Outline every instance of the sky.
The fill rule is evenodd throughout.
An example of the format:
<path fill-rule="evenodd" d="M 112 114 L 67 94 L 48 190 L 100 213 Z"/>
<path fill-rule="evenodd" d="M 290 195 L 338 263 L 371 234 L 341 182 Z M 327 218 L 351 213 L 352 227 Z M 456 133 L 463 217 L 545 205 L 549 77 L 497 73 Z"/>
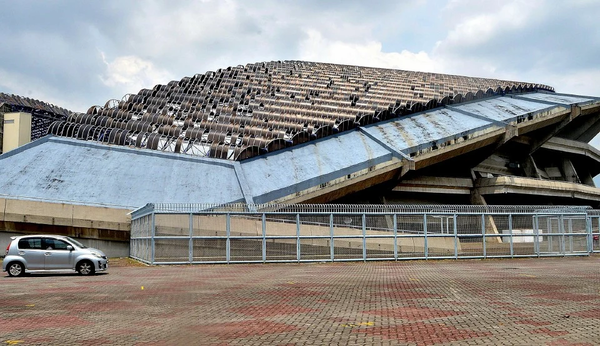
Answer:
<path fill-rule="evenodd" d="M 62 1 L 0 0 L 3 15 L 0 21 L 0 91 L 38 99 L 75 111 L 84 112 L 92 105 L 104 105 L 109 99 L 120 99 L 126 94 L 219 68 L 273 60 L 303 60 L 454 74 L 546 84 L 555 87 L 556 92 L 600 96 L 600 31 L 597 24 L 600 12 L 600 0 L 506 0 L 502 1 L 470 0 L 401 0 L 390 1 L 326 0 L 194 0 L 166 1 L 144 0 Z"/>

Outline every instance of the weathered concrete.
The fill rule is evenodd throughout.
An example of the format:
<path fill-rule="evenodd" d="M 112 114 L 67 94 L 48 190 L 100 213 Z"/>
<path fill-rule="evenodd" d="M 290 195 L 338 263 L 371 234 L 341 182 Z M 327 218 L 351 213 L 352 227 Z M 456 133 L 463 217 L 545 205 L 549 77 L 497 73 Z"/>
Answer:
<path fill-rule="evenodd" d="M 600 189 L 586 185 L 567 182 L 554 181 L 510 176 L 512 177 L 504 176 L 506 177 L 486 178 L 477 179 L 476 187 L 481 195 L 498 194 L 512 193 L 521 194 L 530 194 L 548 196 L 571 198 L 576 198 L 585 200 L 600 201 Z"/>
<path fill-rule="evenodd" d="M 0 249 L 4 249 L 8 243 L 10 236 L 28 234 L 52 234 L 67 235 L 79 240 L 84 244 L 106 250 L 107 255 L 113 257 L 129 256 L 129 242 L 131 222 L 131 218 L 127 209 L 92 206 L 73 205 L 64 203 L 54 203 L 39 201 L 0 198 Z"/>

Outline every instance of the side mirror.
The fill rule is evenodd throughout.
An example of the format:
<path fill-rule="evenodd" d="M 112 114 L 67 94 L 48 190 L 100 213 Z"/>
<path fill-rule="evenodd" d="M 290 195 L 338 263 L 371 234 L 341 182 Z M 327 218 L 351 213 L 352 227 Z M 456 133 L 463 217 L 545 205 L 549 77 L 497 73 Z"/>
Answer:
<path fill-rule="evenodd" d="M 74 250 L 73 246 L 69 245 L 67 246 L 67 250 L 72 251 Z"/>

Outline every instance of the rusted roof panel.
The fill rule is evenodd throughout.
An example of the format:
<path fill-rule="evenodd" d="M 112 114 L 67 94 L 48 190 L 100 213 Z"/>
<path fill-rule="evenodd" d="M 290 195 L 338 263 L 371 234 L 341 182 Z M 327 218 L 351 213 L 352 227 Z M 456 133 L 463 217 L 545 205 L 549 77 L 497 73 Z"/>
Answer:
<path fill-rule="evenodd" d="M 546 103 L 535 102 L 536 98 L 532 98 L 526 97 L 528 99 L 507 97 L 497 97 L 476 102 L 468 103 L 457 106 L 458 109 L 490 119 L 505 122 L 509 122 L 521 116 L 541 111 L 550 108 L 556 107 L 556 105 L 550 105 Z"/>
<path fill-rule="evenodd" d="M 531 93 L 522 95 L 521 97 L 533 100 L 537 100 L 560 104 L 570 104 L 585 103 L 590 102 L 596 100 L 596 98 L 592 97 L 574 95 L 570 95 L 539 92 L 541 93 Z"/>
<path fill-rule="evenodd" d="M 459 112 L 448 109 L 434 110 L 436 111 L 427 112 L 368 126 L 364 130 L 379 141 L 384 143 L 398 152 L 409 154 L 413 151 L 440 144 L 450 140 L 458 140 L 465 136 L 471 135 L 484 128 L 498 128 L 498 126 L 489 121 L 472 117 Z"/>
<path fill-rule="evenodd" d="M 389 69 L 297 61 L 273 61 L 226 68 L 195 75 L 127 95 L 119 100 L 108 100 L 104 106 L 92 106 L 86 114 L 71 115 L 66 121 L 55 122 L 48 131 L 56 135 L 111 144 L 240 161 L 252 157 L 350 130 L 354 128 L 443 106 L 507 93 L 518 94 L 523 92 L 540 90 L 553 91 L 551 87 L 532 83 Z"/>

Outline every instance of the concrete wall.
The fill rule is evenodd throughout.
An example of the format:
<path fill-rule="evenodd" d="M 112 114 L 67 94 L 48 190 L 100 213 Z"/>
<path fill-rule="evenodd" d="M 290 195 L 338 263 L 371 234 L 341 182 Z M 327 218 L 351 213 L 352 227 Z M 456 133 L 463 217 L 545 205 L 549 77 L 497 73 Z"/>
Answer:
<path fill-rule="evenodd" d="M 87 206 L 26 200 L 21 200 L 0 198 L 0 256 L 4 256 L 4 251 L 10 240 L 10 237 L 27 234 L 53 234 L 66 235 L 78 240 L 87 246 L 97 248 L 105 252 L 110 257 L 125 257 L 129 256 L 130 219 L 129 210 L 95 206 Z"/>
<path fill-rule="evenodd" d="M 93 238 L 100 238 L 99 230 L 114 231 L 120 233 L 124 232 L 128 234 L 130 230 L 131 218 L 127 209 L 123 209 L 95 206 L 86 206 L 63 203 L 55 203 L 39 201 L 10 199 L 0 198 L 0 221 L 7 223 L 24 223 L 59 226 L 67 226 L 75 228 L 80 228 L 82 233 L 88 237 Z"/>
<path fill-rule="evenodd" d="M 129 257 L 129 242 L 104 240 L 72 237 L 87 246 L 90 247 L 96 248 L 104 252 L 109 258 L 122 257 Z M 5 257 L 5 250 L 11 240 L 10 237 L 15 236 L 20 236 L 25 235 L 21 233 L 0 231 L 0 257 Z"/>

